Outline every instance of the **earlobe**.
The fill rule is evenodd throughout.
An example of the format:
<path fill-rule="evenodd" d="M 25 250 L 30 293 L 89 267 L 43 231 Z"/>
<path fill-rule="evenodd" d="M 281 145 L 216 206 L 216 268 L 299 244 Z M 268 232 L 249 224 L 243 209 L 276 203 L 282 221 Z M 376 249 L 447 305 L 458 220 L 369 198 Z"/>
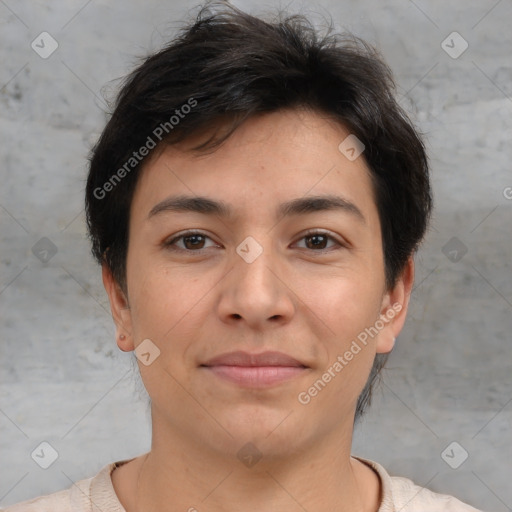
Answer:
<path fill-rule="evenodd" d="M 134 347 L 131 335 L 128 336 L 122 333 L 117 336 L 117 344 L 120 349 L 121 350 L 125 352 L 133 351 L 135 347 Z"/>
<path fill-rule="evenodd" d="M 396 342 L 396 338 L 391 335 L 387 335 L 382 332 L 377 341 L 377 345 L 376 350 L 377 353 L 388 353 L 392 351 Z"/>
<path fill-rule="evenodd" d="M 135 349 L 132 336 L 131 313 L 128 304 L 127 298 L 120 286 L 115 280 L 110 269 L 106 263 L 102 264 L 102 277 L 104 286 L 108 296 L 112 315 L 116 328 L 116 341 L 119 348 L 123 351 L 131 351 Z"/>

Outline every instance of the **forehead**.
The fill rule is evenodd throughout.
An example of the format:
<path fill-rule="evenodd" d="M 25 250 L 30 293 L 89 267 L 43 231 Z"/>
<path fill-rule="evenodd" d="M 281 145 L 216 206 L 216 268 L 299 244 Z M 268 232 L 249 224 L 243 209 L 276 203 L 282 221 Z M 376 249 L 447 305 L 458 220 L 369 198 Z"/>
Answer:
<path fill-rule="evenodd" d="M 149 216 L 152 210 L 170 195 L 210 197 L 223 202 L 229 211 L 229 218 L 236 220 L 247 214 L 267 216 L 271 213 L 283 214 L 283 205 L 293 199 L 309 196 L 329 195 L 338 197 L 362 212 L 371 221 L 375 222 L 376 209 L 370 173 L 363 156 L 350 161 L 339 149 L 340 144 L 351 134 L 345 127 L 319 113 L 302 110 L 286 110 L 252 117 L 244 123 L 218 148 L 206 154 L 195 153 L 189 150 L 205 140 L 205 133 L 191 137 L 179 144 L 166 147 L 147 162 L 139 178 L 131 209 L 135 215 Z M 275 206 L 274 212 L 268 211 L 271 203 Z"/>

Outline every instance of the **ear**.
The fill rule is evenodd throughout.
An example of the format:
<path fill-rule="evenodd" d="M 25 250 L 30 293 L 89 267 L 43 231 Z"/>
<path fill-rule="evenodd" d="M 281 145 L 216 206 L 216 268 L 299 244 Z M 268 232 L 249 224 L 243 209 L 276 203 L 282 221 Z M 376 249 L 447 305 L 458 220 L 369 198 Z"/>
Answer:
<path fill-rule="evenodd" d="M 132 336 L 132 327 L 131 314 L 127 298 L 120 286 L 114 278 L 110 269 L 106 263 L 102 263 L 102 275 L 103 283 L 109 299 L 113 319 L 116 326 L 116 338 L 118 347 L 123 351 L 131 351 L 135 349 Z"/>
<path fill-rule="evenodd" d="M 394 346 L 396 338 L 402 329 L 406 318 L 411 293 L 414 280 L 414 261 L 412 256 L 410 256 L 405 266 L 394 287 L 386 292 L 383 298 L 381 308 L 380 319 L 384 323 L 384 327 L 379 333 L 376 348 L 376 353 L 390 353 Z"/>

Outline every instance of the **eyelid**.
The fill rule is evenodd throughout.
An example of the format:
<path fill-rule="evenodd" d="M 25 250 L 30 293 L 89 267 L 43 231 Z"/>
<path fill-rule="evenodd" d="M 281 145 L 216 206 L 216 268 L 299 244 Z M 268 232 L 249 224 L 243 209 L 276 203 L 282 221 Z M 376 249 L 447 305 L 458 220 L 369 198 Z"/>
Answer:
<path fill-rule="evenodd" d="M 348 248 L 350 245 L 344 238 L 336 235 L 332 232 L 328 230 L 320 228 L 311 228 L 304 232 L 298 237 L 297 242 L 308 236 L 319 235 L 323 235 L 336 242 L 340 247 L 344 248 Z M 312 251 L 318 253 L 327 252 L 330 250 L 328 249 L 322 249 L 324 250 Z"/>
<path fill-rule="evenodd" d="M 211 236 L 206 233 L 196 229 L 192 229 L 190 230 L 186 230 L 175 234 L 170 237 L 166 238 L 162 243 L 164 247 L 189 252 L 199 252 L 205 249 L 200 249 L 196 251 L 187 250 L 187 249 L 176 248 L 174 243 L 188 236 L 200 235 L 211 240 L 216 243 Z"/>
<path fill-rule="evenodd" d="M 338 246 L 338 248 L 322 249 L 317 250 L 311 249 L 304 249 L 311 252 L 321 254 L 342 248 L 347 248 L 351 245 L 343 238 L 339 239 L 335 234 L 327 230 L 319 228 L 311 228 L 299 235 L 299 236 L 293 244 L 295 244 L 300 241 L 309 236 L 318 235 L 322 235 L 334 241 Z M 183 249 L 175 246 L 176 242 L 188 236 L 199 235 L 211 240 L 218 245 L 213 239 L 213 238 L 206 233 L 199 230 L 195 229 L 179 232 L 164 240 L 162 244 L 166 249 L 190 253 L 198 252 L 199 253 L 209 248 L 203 248 L 195 250 Z"/>

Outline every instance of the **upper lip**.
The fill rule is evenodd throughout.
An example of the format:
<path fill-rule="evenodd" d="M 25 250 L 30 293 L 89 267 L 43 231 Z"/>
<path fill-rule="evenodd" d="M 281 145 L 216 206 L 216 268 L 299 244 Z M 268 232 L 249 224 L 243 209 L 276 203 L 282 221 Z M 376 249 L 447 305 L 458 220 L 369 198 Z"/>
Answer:
<path fill-rule="evenodd" d="M 241 351 L 235 351 L 233 352 L 225 353 L 210 359 L 200 366 L 232 366 L 255 367 L 272 366 L 295 367 L 306 367 L 306 365 L 286 354 L 275 351 L 268 351 L 257 354 L 253 354 Z"/>

